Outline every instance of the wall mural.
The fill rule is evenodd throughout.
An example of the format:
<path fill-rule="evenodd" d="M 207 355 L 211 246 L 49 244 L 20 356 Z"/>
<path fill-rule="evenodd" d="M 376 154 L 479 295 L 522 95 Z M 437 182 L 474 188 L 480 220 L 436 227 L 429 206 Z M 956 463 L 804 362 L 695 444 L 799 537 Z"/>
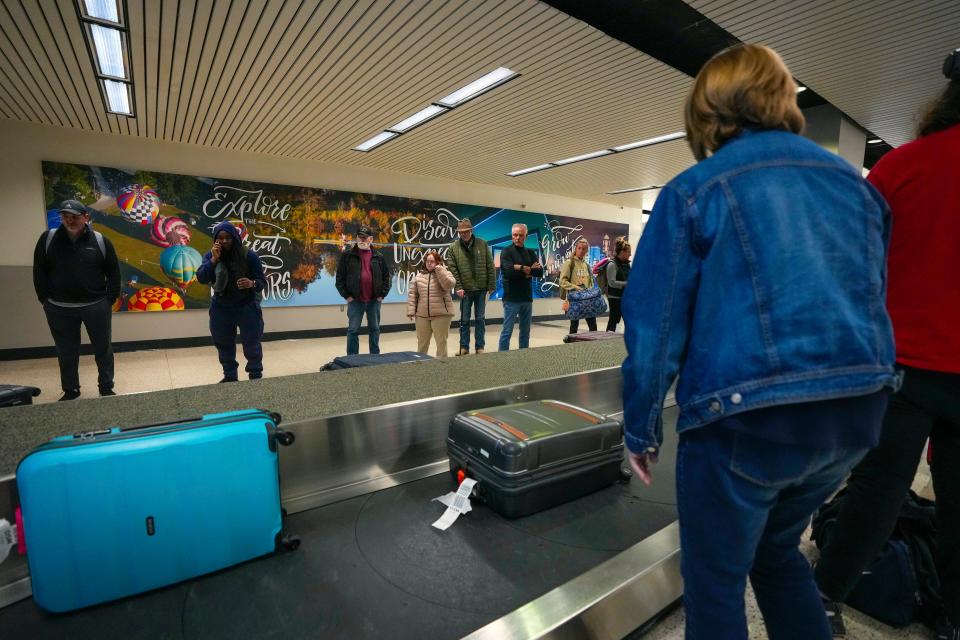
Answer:
<path fill-rule="evenodd" d="M 456 225 L 461 218 L 470 217 L 476 235 L 488 241 L 498 267 L 500 251 L 511 243 L 511 225 L 525 222 L 529 230 L 527 246 L 538 251 L 546 272 L 542 279 L 534 279 L 534 297 L 556 297 L 560 267 L 572 251 L 574 243 L 582 236 L 590 243 L 589 261 L 592 265 L 610 252 L 617 237 L 627 235 L 630 225 L 496 208 L 360 193 L 44 161 L 43 166 L 47 226 L 59 226 L 58 205 L 64 199 L 78 199 L 92 209 L 92 225 L 112 241 L 119 256 L 123 278 L 122 296 L 113 307 L 116 312 L 169 311 L 208 307 L 211 288 L 196 282 L 195 272 L 212 244 L 212 230 L 216 224 L 226 219 L 238 226 L 245 245 L 258 253 L 263 262 L 267 281 L 263 307 L 343 304 L 334 284 L 337 262 L 361 223 L 373 227 L 376 245 L 394 269 L 393 285 L 385 302 L 405 302 L 409 285 L 428 250 L 436 249 L 446 258 L 446 247 L 457 238 Z M 498 287 L 492 299 L 503 297 L 498 268 Z"/>

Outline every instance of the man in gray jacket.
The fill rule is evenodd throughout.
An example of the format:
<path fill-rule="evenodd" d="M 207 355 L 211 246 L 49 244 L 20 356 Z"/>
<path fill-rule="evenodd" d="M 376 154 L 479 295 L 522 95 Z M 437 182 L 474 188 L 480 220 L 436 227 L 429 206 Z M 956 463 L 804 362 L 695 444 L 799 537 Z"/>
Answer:
<path fill-rule="evenodd" d="M 457 229 L 459 238 L 448 247 L 447 265 L 455 280 L 455 290 L 460 299 L 460 347 L 457 355 L 465 355 L 469 353 L 470 339 L 470 319 L 472 308 L 475 318 L 475 353 L 483 353 L 485 346 L 485 303 L 488 295 L 494 292 L 496 285 L 492 253 L 486 241 L 473 235 L 473 225 L 467 217 L 459 221 Z"/>

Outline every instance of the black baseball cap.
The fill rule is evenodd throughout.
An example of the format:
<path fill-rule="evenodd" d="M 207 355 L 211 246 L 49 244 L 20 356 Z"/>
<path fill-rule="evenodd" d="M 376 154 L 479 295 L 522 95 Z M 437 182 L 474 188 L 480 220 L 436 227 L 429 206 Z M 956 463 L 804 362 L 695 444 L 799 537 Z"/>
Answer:
<path fill-rule="evenodd" d="M 80 202 L 76 200 L 69 199 L 62 202 L 58 210 L 62 213 L 68 213 L 76 215 L 80 215 L 88 213 L 87 207 Z"/>
<path fill-rule="evenodd" d="M 357 232 L 357 236 L 363 236 L 372 237 L 373 233 L 371 229 L 368 225 L 361 225 Z"/>

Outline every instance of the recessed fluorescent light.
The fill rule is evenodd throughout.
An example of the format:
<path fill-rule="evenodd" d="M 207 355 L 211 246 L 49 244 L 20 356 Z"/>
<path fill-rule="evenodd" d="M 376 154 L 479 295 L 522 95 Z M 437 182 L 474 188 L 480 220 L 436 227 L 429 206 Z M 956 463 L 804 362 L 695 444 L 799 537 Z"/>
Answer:
<path fill-rule="evenodd" d="M 550 168 L 556 166 L 550 163 L 546 163 L 507 173 L 506 175 L 513 177 L 542 170 Z"/>
<path fill-rule="evenodd" d="M 436 102 L 441 105 L 452 108 L 475 97 L 516 76 L 516 72 L 504 67 L 500 67 L 441 99 Z"/>
<path fill-rule="evenodd" d="M 111 22 L 116 24 L 120 24 L 119 17 L 119 13 L 117 0 L 83 0 L 83 8 L 86 16 L 97 19 Z"/>
<path fill-rule="evenodd" d="M 448 110 L 441 106 L 435 105 L 431 105 L 390 127 L 388 129 L 399 133 L 403 133 L 424 122 Z"/>
<path fill-rule="evenodd" d="M 631 188 L 616 190 L 607 193 L 607 195 L 614 195 L 633 192 L 637 192 L 649 190 L 653 190 L 662 189 L 662 185 L 652 185 L 643 187 Z"/>
<path fill-rule="evenodd" d="M 648 139 L 630 143 L 623 145 L 612 147 L 613 151 L 620 152 L 643 147 L 679 139 L 685 137 L 685 132 L 674 132 L 676 133 L 667 134 Z"/>
<path fill-rule="evenodd" d="M 102 79 L 107 99 L 108 106 L 108 110 L 113 113 L 130 116 L 132 113 L 130 106 L 129 84 L 107 79 Z"/>
<path fill-rule="evenodd" d="M 560 166 L 580 161 L 594 158 L 612 154 L 614 152 L 609 149 L 605 149 L 597 151 L 572 157 L 561 160 L 555 161 L 551 164 Z"/>
<path fill-rule="evenodd" d="M 796 89 L 796 93 L 800 93 L 808 89 L 807 88 L 807 87 L 802 85 L 798 85 Z"/>
<path fill-rule="evenodd" d="M 117 78 L 128 79 L 125 67 L 121 31 L 96 24 L 90 24 L 93 46 L 101 75 Z"/>
<path fill-rule="evenodd" d="M 366 152 L 399 135 L 398 133 L 391 131 L 384 131 L 353 148 L 354 150 Z"/>
<path fill-rule="evenodd" d="M 883 142 L 883 140 L 878 138 L 874 138 L 867 141 L 867 144 L 878 144 Z"/>

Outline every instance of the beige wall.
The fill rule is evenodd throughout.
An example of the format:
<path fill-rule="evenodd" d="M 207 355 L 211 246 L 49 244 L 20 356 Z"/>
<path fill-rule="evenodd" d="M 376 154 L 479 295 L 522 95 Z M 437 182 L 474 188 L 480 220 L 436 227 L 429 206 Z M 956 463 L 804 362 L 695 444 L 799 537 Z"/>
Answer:
<path fill-rule="evenodd" d="M 519 190 L 384 171 L 280 158 L 265 155 L 225 151 L 212 148 L 0 120 L 0 217 L 4 230 L 0 253 L 0 284 L 8 294 L 4 331 L 0 332 L 0 349 L 53 345 L 33 292 L 28 270 L 37 238 L 44 228 L 44 211 L 41 160 L 130 168 L 212 177 L 316 187 L 498 207 L 629 223 L 631 239 L 636 242 L 642 228 L 638 209 Z M 194 310 L 170 315 L 118 314 L 114 321 L 114 342 L 208 335 L 206 310 Z M 267 332 L 292 331 L 346 326 L 345 311 L 337 305 L 264 310 Z M 383 305 L 382 324 L 405 323 L 403 304 Z M 560 313 L 558 301 L 536 301 L 534 313 L 540 315 Z M 497 302 L 488 306 L 489 317 L 502 317 L 502 306 Z"/>

